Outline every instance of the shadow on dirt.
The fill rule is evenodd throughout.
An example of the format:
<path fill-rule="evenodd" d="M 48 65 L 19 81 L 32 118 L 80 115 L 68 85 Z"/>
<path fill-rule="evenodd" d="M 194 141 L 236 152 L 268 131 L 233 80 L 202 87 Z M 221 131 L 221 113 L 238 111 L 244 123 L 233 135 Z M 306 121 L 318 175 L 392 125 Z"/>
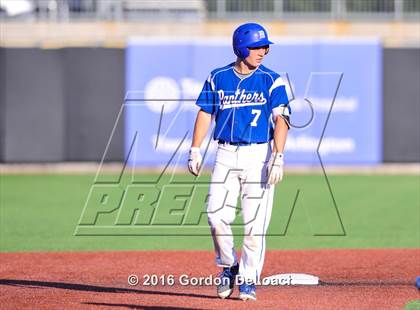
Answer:
<path fill-rule="evenodd" d="M 89 305 L 105 307 L 122 307 L 130 309 L 136 309 L 151 310 L 163 309 L 173 310 L 190 309 L 199 310 L 203 308 L 194 308 L 176 307 L 164 306 L 166 307 L 158 306 L 146 306 L 142 305 L 126 304 L 106 303 L 85 302 L 84 305 Z"/>
<path fill-rule="evenodd" d="M 331 281 L 327 282 L 321 281 L 320 280 L 319 285 L 324 286 L 413 286 L 415 282 L 411 283 L 408 281 L 392 281 L 376 280 L 372 280 L 370 281 L 349 281 L 337 282 Z"/>
<path fill-rule="evenodd" d="M 153 290 L 145 290 L 125 288 L 121 288 L 101 286 L 81 284 L 75 283 L 55 282 L 43 281 L 27 280 L 9 279 L 0 279 L 0 285 L 21 286 L 31 288 L 53 288 L 69 290 L 92 292 L 109 293 L 127 293 L 146 294 L 151 295 L 174 296 L 191 297 L 195 298 L 216 299 L 220 299 L 216 296 L 207 295 L 201 294 L 190 293 L 174 292 Z"/>

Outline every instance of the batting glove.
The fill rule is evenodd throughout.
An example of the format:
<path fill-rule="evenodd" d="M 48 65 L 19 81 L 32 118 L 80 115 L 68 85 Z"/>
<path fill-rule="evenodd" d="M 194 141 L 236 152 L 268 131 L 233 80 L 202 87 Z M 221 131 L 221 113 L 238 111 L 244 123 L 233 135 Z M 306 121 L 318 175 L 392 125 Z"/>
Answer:
<path fill-rule="evenodd" d="M 202 156 L 199 147 L 191 147 L 189 154 L 188 164 L 188 168 L 191 173 L 196 176 L 198 176 L 199 170 L 201 166 L 202 162 Z"/>
<path fill-rule="evenodd" d="M 274 185 L 281 181 L 283 177 L 284 156 L 283 153 L 272 153 L 267 167 L 268 173 L 268 183 L 272 185 Z"/>

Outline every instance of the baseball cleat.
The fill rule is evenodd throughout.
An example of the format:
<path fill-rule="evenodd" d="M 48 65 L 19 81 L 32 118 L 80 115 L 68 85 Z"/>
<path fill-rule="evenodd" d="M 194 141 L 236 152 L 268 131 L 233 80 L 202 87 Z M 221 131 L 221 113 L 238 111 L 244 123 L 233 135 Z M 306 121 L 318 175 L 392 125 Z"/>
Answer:
<path fill-rule="evenodd" d="M 239 269 L 239 265 L 237 264 L 231 267 L 227 267 L 223 268 L 223 270 L 219 275 L 220 280 L 221 280 L 219 285 L 217 285 L 217 293 L 219 297 L 223 299 L 227 298 L 232 294 L 234 286 L 236 276 L 238 273 Z"/>
<path fill-rule="evenodd" d="M 239 293 L 240 291 L 239 297 L 240 299 L 245 301 L 248 300 L 256 300 L 256 288 L 254 284 L 248 284 L 244 283 L 239 286 Z"/>

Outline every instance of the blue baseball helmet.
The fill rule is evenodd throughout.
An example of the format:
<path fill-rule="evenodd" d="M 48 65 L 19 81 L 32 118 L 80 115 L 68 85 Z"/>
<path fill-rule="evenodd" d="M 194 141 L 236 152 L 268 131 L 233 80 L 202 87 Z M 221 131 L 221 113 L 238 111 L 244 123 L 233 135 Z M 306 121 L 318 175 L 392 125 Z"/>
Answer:
<path fill-rule="evenodd" d="M 240 58 L 245 58 L 249 56 L 249 47 L 259 47 L 269 45 L 274 43 L 268 40 L 268 35 L 266 30 L 260 25 L 256 23 L 248 23 L 241 25 L 234 31 L 233 36 L 233 49 L 235 54 Z"/>

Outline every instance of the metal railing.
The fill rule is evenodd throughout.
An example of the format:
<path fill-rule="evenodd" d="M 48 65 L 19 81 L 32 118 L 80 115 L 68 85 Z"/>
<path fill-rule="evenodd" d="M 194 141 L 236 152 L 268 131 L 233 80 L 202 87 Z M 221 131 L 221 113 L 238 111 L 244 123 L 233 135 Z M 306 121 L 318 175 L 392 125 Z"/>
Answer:
<path fill-rule="evenodd" d="M 397 20 L 420 21 L 420 0 L 0 0 L 0 17 L 4 20 L 56 20 L 61 21 L 84 20 L 156 20 L 211 19 L 219 20 L 241 18 L 300 20 L 366 20 L 370 21 L 383 20 Z"/>
<path fill-rule="evenodd" d="M 204 0 L 0 0 L 0 17 L 5 20 L 41 20 L 74 21 L 86 20 L 86 21 L 109 20 L 134 20 L 151 19 L 161 21 L 167 19 L 205 19 L 206 15 L 206 8 Z"/>
<path fill-rule="evenodd" d="M 281 19 L 311 19 L 354 20 L 370 20 L 372 21 L 385 19 L 392 20 L 420 20 L 420 0 L 262 0 L 258 1 L 250 0 L 206 0 L 208 15 L 209 18 L 218 19 L 252 17 L 256 18 Z"/>

